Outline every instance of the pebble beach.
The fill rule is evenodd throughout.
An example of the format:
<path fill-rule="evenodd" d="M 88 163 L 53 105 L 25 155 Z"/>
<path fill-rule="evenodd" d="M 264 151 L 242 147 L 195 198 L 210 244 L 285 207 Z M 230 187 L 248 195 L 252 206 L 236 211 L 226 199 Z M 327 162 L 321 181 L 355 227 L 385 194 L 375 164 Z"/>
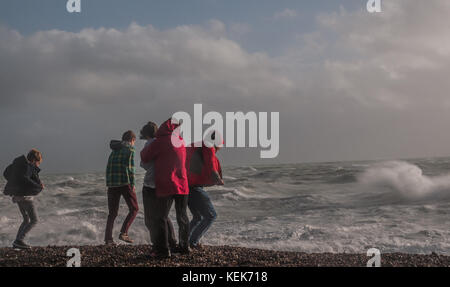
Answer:
<path fill-rule="evenodd" d="M 155 259 L 148 256 L 151 246 L 147 245 L 120 245 L 112 247 L 106 246 L 64 246 L 34 247 L 30 250 L 16 250 L 12 248 L 0 248 L 0 267 L 65 267 L 70 258 L 66 254 L 70 248 L 79 248 L 81 255 L 81 267 L 88 267 L 365 267 L 370 258 L 363 254 L 345 254 L 323 253 L 319 254 L 296 252 L 285 252 L 226 246 L 204 246 L 200 249 L 194 250 L 188 255 L 176 254 L 167 259 Z M 450 267 L 450 256 L 439 255 L 435 253 L 427 255 L 391 253 L 381 255 L 381 263 L 383 267 Z"/>

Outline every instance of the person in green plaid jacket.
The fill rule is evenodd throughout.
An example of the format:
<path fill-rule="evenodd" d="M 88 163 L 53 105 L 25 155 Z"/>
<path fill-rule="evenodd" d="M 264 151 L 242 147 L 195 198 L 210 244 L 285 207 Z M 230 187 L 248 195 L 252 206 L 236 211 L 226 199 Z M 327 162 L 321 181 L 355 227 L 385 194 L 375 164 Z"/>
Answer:
<path fill-rule="evenodd" d="M 112 151 L 109 157 L 106 174 L 106 181 L 107 187 L 119 187 L 128 185 L 135 186 L 135 171 L 134 160 L 135 150 L 133 146 L 126 142 L 113 140 L 110 144 Z"/>
<path fill-rule="evenodd" d="M 108 188 L 108 208 L 109 212 L 105 234 L 105 244 L 110 245 L 115 245 L 112 235 L 113 231 L 114 222 L 118 214 L 121 196 L 123 196 L 129 208 L 129 212 L 122 226 L 119 239 L 128 243 L 133 243 L 133 241 L 128 235 L 128 230 L 135 218 L 138 212 L 138 205 L 135 190 L 135 174 L 134 157 L 135 151 L 134 146 L 136 137 L 133 131 L 126 131 L 122 137 L 122 141 L 113 140 L 110 144 L 112 151 L 109 157 L 106 172 L 106 184 Z"/>

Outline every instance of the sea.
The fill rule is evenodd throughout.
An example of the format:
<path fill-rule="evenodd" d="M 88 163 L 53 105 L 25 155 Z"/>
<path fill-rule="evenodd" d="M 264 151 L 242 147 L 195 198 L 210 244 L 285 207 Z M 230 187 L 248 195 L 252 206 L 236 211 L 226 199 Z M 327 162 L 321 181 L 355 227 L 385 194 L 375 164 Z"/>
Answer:
<path fill-rule="evenodd" d="M 450 158 L 412 160 L 316 163 L 240 166 L 230 166 L 223 168 L 225 186 L 207 188 L 219 217 L 201 241 L 203 245 L 226 245 L 285 251 L 316 253 L 365 253 L 372 248 L 377 248 L 382 253 L 398 252 L 420 254 L 436 253 L 450 256 Z M 35 200 L 40 220 L 27 239 L 28 243 L 35 246 L 65 246 L 98 245 L 103 243 L 107 214 L 107 202 L 104 172 L 72 174 L 45 174 L 41 177 L 47 188 Z M 10 247 L 21 222 L 21 216 L 17 207 L 8 196 L 0 195 L 0 247 Z M 142 189 L 143 169 L 137 172 L 137 194 L 140 207 L 139 213 L 129 232 L 136 244 L 149 244 L 150 238 L 144 223 L 142 199 Z M 113 234 L 117 238 L 122 223 L 127 214 L 127 207 L 123 198 Z M 174 207 L 170 215 L 177 229 Z M 0 178 L 0 186 L 4 187 L 5 181 Z"/>

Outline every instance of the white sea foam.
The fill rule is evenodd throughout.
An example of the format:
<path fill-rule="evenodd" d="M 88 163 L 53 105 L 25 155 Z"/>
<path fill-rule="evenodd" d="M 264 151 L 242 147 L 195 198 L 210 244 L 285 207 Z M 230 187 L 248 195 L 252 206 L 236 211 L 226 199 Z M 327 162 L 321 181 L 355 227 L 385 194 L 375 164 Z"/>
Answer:
<path fill-rule="evenodd" d="M 0 224 L 5 224 L 9 222 L 11 220 L 9 218 L 5 216 L 1 216 L 0 219 Z"/>
<path fill-rule="evenodd" d="M 78 212 L 81 210 L 79 209 L 64 209 L 56 211 L 56 215 L 61 216 L 61 215 L 65 215 Z"/>
<path fill-rule="evenodd" d="M 450 175 L 431 177 L 424 175 L 422 169 L 415 165 L 406 162 L 394 161 L 378 163 L 366 171 L 358 178 L 360 182 L 366 185 L 377 187 L 388 187 L 399 193 L 406 198 L 415 199 L 419 199 L 445 193 L 449 194 L 450 188 Z"/>
<path fill-rule="evenodd" d="M 82 224 L 81 225 L 83 229 L 83 230 L 86 234 L 86 236 L 94 238 L 96 238 L 98 231 L 97 227 L 93 224 L 89 222 L 85 221 L 84 221 L 80 223 Z"/>
<path fill-rule="evenodd" d="M 264 166 L 255 168 L 243 167 L 224 168 L 225 186 L 206 188 L 217 211 L 218 218 L 203 239 L 203 244 L 241 246 L 267 249 L 312 252 L 366 252 L 368 248 L 375 247 L 385 252 L 440 253 L 450 255 L 450 223 L 448 219 L 450 180 L 446 167 L 450 168 L 450 158 L 416 163 L 392 162 L 373 164 L 350 163 Z M 35 201 L 40 220 L 27 239 L 30 244 L 43 246 L 52 245 L 89 245 L 102 244 L 108 211 L 103 173 L 73 175 L 42 175 L 47 188 Z M 17 205 L 12 203 L 9 197 L 0 197 L 0 246 L 10 246 L 22 221 Z M 139 172 L 137 177 L 139 213 L 129 232 L 137 244 L 149 244 L 149 234 L 144 222 L 141 188 L 143 174 Z M 129 210 L 122 199 L 114 231 L 114 238 L 117 238 L 120 227 Z M 173 209 L 170 215 L 176 227 L 175 213 Z M 345 178 L 336 180 L 337 172 L 342 173 Z"/>

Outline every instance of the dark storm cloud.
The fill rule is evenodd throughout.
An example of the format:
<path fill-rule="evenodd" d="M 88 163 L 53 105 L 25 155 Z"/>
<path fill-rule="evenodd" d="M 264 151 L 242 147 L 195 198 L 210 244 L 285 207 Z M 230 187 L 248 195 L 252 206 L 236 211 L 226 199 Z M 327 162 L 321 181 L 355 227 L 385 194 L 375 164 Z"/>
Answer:
<path fill-rule="evenodd" d="M 255 99 L 270 99 L 275 93 L 287 91 L 293 87 L 289 79 L 276 71 L 270 59 L 265 54 L 251 54 L 241 49 L 239 45 L 226 38 L 223 23 L 213 20 L 206 27 L 194 26 L 185 26 L 163 31 L 134 24 L 124 31 L 111 29 L 83 30 L 78 33 L 59 31 L 43 31 L 27 37 L 5 28 L 0 29 L 1 45 L 1 74 L 2 128 L 18 143 L 5 144 L 2 160 L 12 156 L 11 151 L 25 150 L 32 146 L 41 146 L 51 159 L 53 170 L 60 166 L 64 169 L 81 166 L 86 168 L 87 159 L 93 159 L 92 169 L 99 168 L 103 163 L 109 137 L 119 137 L 124 130 L 131 128 L 137 131 L 147 120 L 161 122 L 180 110 L 192 113 L 194 103 L 203 103 L 207 109 L 213 107 L 218 111 L 250 110 Z M 56 162 L 56 158 L 65 158 L 65 163 Z M 73 153 L 82 155 L 71 159 Z"/>
<path fill-rule="evenodd" d="M 280 112 L 281 132 L 279 161 L 341 160 L 386 157 L 426 156 L 448 154 L 450 139 L 445 130 L 450 119 L 448 91 L 450 84 L 446 76 L 450 73 L 449 57 L 450 53 L 449 28 L 446 18 L 450 11 L 450 4 L 443 1 L 408 1 L 384 2 L 383 12 L 374 16 L 364 11 L 347 11 L 318 15 L 316 29 L 307 34 L 296 35 L 281 55 L 273 58 L 263 53 L 249 53 L 229 37 L 236 29 L 215 20 L 204 26 L 182 26 L 165 30 L 131 24 L 126 30 L 104 29 L 85 29 L 77 33 L 54 30 L 23 36 L 11 29 L 0 27 L 0 130 L 9 139 L 3 142 L 0 160 L 3 165 L 17 154 L 35 146 L 43 150 L 48 168 L 53 171 L 101 170 L 108 152 L 107 143 L 110 138 L 120 136 L 123 131 L 130 128 L 136 131 L 149 119 L 160 123 L 176 111 L 183 110 L 192 113 L 194 103 L 203 103 L 205 111 L 255 111 Z M 258 162 L 258 150 L 225 150 L 222 155 L 227 163 Z"/>

